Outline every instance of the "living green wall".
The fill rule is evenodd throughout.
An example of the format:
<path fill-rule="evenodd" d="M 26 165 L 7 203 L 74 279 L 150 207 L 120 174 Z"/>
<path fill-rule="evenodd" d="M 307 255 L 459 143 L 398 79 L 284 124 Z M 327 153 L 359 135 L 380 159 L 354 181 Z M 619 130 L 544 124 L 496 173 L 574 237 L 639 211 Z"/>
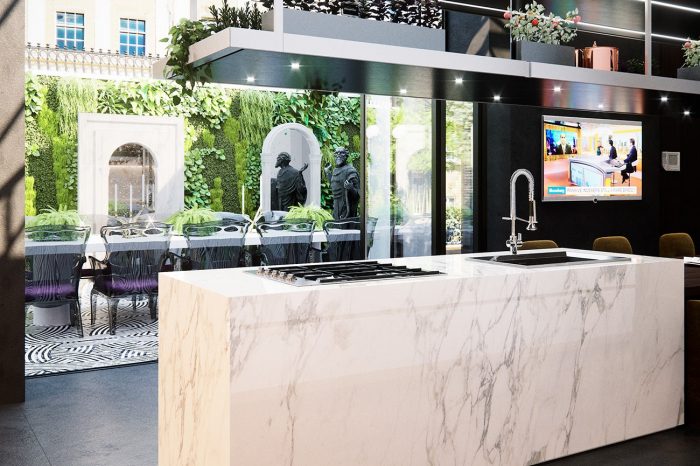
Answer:
<path fill-rule="evenodd" d="M 303 124 L 311 128 L 321 144 L 324 164 L 332 163 L 333 148 L 341 146 L 351 149 L 351 161 L 357 164 L 360 151 L 360 98 L 313 92 L 275 92 L 233 88 L 209 84 L 198 86 L 192 95 L 182 93 L 178 85 L 169 81 L 111 81 L 27 75 L 25 90 L 26 110 L 26 143 L 25 148 L 26 174 L 34 178 L 34 203 L 37 211 L 50 207 L 77 208 L 77 114 L 83 112 L 125 115 L 180 116 L 186 120 L 185 154 L 186 170 L 185 198 L 187 207 L 211 206 L 214 179 L 221 178 L 221 192 L 215 191 L 215 197 L 221 196 L 221 206 L 224 211 L 241 212 L 241 190 L 245 185 L 246 213 L 254 215 L 259 203 L 260 153 L 264 139 L 273 126 L 291 122 Z M 328 182 L 322 173 L 322 207 L 330 209 L 332 204 Z"/>

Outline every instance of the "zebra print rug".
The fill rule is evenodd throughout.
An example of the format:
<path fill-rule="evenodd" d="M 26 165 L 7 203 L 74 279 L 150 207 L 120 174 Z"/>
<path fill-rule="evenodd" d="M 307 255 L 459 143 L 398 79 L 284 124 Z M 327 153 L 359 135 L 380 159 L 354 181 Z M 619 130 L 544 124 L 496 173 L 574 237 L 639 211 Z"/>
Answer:
<path fill-rule="evenodd" d="M 91 284 L 85 283 L 81 288 L 81 312 L 83 324 L 84 337 L 79 337 L 76 328 L 68 325 L 40 327 L 32 324 L 33 318 L 31 307 L 27 310 L 25 333 L 25 375 L 28 377 L 133 364 L 156 361 L 158 356 L 158 321 L 151 321 L 147 300 L 138 301 L 134 311 L 131 299 L 120 300 L 117 316 L 116 335 L 109 335 L 107 308 L 106 300 L 98 299 L 95 325 L 90 325 L 90 294 Z"/>

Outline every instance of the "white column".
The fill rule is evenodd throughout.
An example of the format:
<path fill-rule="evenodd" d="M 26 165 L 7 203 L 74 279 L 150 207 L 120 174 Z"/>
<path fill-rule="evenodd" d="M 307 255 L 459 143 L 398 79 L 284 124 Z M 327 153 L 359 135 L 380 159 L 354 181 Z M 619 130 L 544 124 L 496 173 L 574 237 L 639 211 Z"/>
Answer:
<path fill-rule="evenodd" d="M 46 0 L 27 0 L 25 8 L 25 21 L 26 41 L 35 44 L 39 43 L 43 45 L 47 43 L 55 45 L 54 34 L 47 34 L 46 21 Z"/>
<path fill-rule="evenodd" d="M 652 9 L 651 0 L 645 0 L 645 40 L 644 44 L 645 67 L 645 73 L 648 77 L 652 75 Z"/>
<path fill-rule="evenodd" d="M 94 0 L 94 6 L 95 16 L 94 21 L 86 25 L 86 34 L 89 27 L 93 27 L 95 36 L 94 47 L 97 50 L 114 50 L 112 38 L 112 33 L 116 34 L 119 18 L 111 18 L 111 0 Z M 87 43 L 85 47 L 90 47 Z"/>
<path fill-rule="evenodd" d="M 192 20 L 197 20 L 198 18 L 198 0 L 190 0 L 190 5 L 189 18 Z"/>

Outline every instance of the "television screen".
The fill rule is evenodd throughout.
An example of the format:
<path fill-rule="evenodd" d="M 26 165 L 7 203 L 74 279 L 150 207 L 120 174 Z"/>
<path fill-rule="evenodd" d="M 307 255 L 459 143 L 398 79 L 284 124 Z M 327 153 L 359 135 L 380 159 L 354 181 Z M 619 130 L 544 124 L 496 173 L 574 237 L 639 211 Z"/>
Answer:
<path fill-rule="evenodd" d="M 609 200 L 642 199 L 642 122 L 567 117 L 563 116 L 544 116 L 543 121 L 543 201 L 578 200 Z"/>

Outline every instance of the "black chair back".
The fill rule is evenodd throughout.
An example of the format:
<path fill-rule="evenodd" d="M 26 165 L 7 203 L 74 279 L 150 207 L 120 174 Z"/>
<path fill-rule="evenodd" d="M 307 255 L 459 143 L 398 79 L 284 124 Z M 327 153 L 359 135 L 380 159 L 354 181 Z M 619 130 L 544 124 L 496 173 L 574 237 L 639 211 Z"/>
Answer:
<path fill-rule="evenodd" d="M 85 261 L 85 252 L 86 242 L 90 233 L 90 228 L 85 226 L 38 226 L 25 228 L 25 303 L 41 303 L 73 301 L 78 299 L 78 290 L 81 268 Z"/>
<path fill-rule="evenodd" d="M 188 244 L 188 252 L 186 258 L 186 269 L 195 270 L 234 268 L 241 264 L 245 243 L 245 238 L 250 222 L 227 218 L 223 220 L 201 224 L 186 224 L 183 228 L 183 232 Z"/>
<path fill-rule="evenodd" d="M 310 250 L 312 244 L 315 222 L 309 219 L 295 219 L 276 222 L 265 222 L 257 223 L 256 227 L 261 239 L 261 259 L 262 265 L 279 265 L 308 263 Z"/>
<path fill-rule="evenodd" d="M 326 254 L 327 260 L 331 262 L 357 260 L 361 260 L 365 258 L 361 245 L 361 224 L 359 218 L 355 217 L 341 220 L 325 221 L 323 227 L 327 237 L 327 243 Z"/>
<path fill-rule="evenodd" d="M 155 222 L 141 222 L 112 227 L 103 227 L 100 232 L 105 244 L 107 255 L 106 260 L 108 268 L 106 272 L 96 277 L 96 284 L 100 290 L 104 290 L 109 296 L 120 296 L 155 293 L 157 291 L 158 275 L 168 254 L 172 229 L 171 225 Z"/>

